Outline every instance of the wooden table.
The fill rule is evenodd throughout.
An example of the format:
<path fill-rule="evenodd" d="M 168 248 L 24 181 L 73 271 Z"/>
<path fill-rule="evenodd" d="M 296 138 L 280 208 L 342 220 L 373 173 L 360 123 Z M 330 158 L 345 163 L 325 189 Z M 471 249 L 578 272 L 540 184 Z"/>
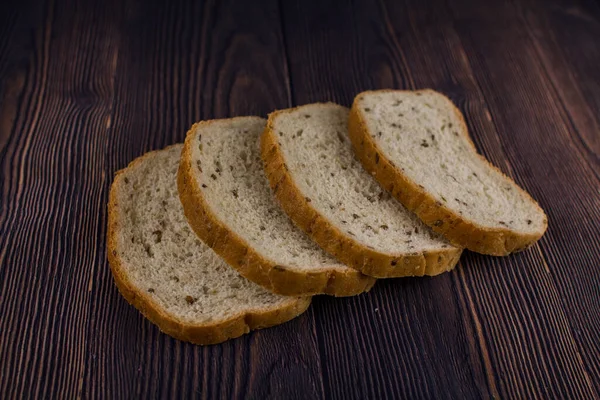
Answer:
<path fill-rule="evenodd" d="M 53 0 L 0 2 L 0 398 L 190 398 L 437 398 L 598 398 L 600 391 L 600 3 L 594 0 L 538 0 L 503 2 L 444 0 L 410 3 L 402 1 L 264 1 L 261 7 L 248 1 L 180 2 Z M 456 270 L 435 278 L 381 280 L 369 294 L 350 298 L 317 297 L 307 314 L 281 326 L 253 333 L 221 345 L 198 347 L 171 339 L 148 322 L 119 296 L 108 268 L 105 241 L 108 191 L 114 172 L 144 152 L 182 141 L 188 127 L 196 120 L 252 114 L 265 115 L 272 110 L 317 101 L 335 101 L 349 106 L 355 94 L 368 88 L 434 88 L 450 96 L 463 111 L 478 149 L 532 194 L 549 214 L 549 230 L 539 243 L 527 251 L 503 259 L 466 252 Z"/>

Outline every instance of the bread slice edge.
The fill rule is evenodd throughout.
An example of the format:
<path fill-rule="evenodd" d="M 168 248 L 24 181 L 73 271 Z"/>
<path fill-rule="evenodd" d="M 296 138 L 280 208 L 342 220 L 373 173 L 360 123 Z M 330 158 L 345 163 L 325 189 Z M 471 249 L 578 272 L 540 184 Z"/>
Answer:
<path fill-rule="evenodd" d="M 149 296 L 135 287 L 124 270 L 123 266 L 124 262 L 118 252 L 118 233 L 120 228 L 122 212 L 118 200 L 117 194 L 122 186 L 123 174 L 128 168 L 132 168 L 161 150 L 149 152 L 135 159 L 125 168 L 116 172 L 114 180 L 109 192 L 108 215 L 107 244 L 108 260 L 113 277 L 118 290 L 125 299 L 163 332 L 179 340 L 185 341 L 200 345 L 207 345 L 220 343 L 243 335 L 252 330 L 278 325 L 288 321 L 302 314 L 310 306 L 311 297 L 291 297 L 284 306 L 257 312 L 248 311 L 234 315 L 227 319 L 205 324 L 191 324 L 183 321 L 169 314 Z"/>
<path fill-rule="evenodd" d="M 380 252 L 370 248 L 346 235 L 318 212 L 305 198 L 296 184 L 288 169 L 276 135 L 275 121 L 278 117 L 298 110 L 300 107 L 276 111 L 269 115 L 267 125 L 261 139 L 261 156 L 265 164 L 265 171 L 272 189 L 280 205 L 294 223 L 310 236 L 323 249 L 349 266 L 358 270 L 367 275 L 378 278 L 385 278 L 415 276 L 434 276 L 452 270 L 457 263 L 462 252 L 461 248 L 449 248 L 440 251 L 390 254 Z"/>
<path fill-rule="evenodd" d="M 409 178 L 390 160 L 386 157 L 370 134 L 363 114 L 358 105 L 359 97 L 366 94 L 390 92 L 410 92 L 414 93 L 432 91 L 428 89 L 413 91 L 385 90 L 360 92 L 355 98 L 349 116 L 349 133 L 354 152 L 367 171 L 387 190 L 406 207 L 413 212 L 434 231 L 443 235 L 453 244 L 482 254 L 501 256 L 524 250 L 539 240 L 547 228 L 547 216 L 543 230 L 531 234 L 521 233 L 505 228 L 493 228 L 485 227 L 464 218 L 439 202 L 423 188 Z M 483 156 L 477 152 L 475 145 L 468 133 L 466 122 L 463 115 L 450 99 L 440 93 L 436 92 L 446 100 L 460 123 L 460 131 L 472 148 L 474 154 L 509 181 L 544 213 L 540 206 L 530 195 Z"/>
<path fill-rule="evenodd" d="M 199 126 L 211 124 L 214 120 L 198 122 L 191 127 L 187 134 L 181 157 L 178 175 L 178 190 L 186 218 L 197 236 L 201 239 L 244 277 L 260 285 L 277 294 L 293 296 L 307 296 L 321 294 L 332 295 L 338 297 L 353 296 L 370 290 L 376 281 L 372 278 L 361 274 L 349 269 L 343 272 L 338 269 L 333 269 L 311 272 L 305 272 L 278 265 L 274 262 L 264 257 L 256 251 L 243 239 L 219 220 L 212 211 L 204 197 L 194 174 L 192 162 L 191 146 Z"/>

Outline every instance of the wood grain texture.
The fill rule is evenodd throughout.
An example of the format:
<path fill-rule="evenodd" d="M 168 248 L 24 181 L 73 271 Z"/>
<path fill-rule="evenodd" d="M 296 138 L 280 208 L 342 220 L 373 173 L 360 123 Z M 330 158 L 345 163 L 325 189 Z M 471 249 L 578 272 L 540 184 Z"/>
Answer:
<path fill-rule="evenodd" d="M 267 1 L 258 5 L 238 0 L 197 2 L 179 0 L 170 2 L 59 0 L 0 1 L 0 398 L 343 398 L 598 398 L 600 394 L 600 74 L 600 3 L 594 0 L 539 0 L 478 2 L 474 0 L 394 1 Z M 288 323 L 215 346 L 199 347 L 176 341 L 161 333 L 118 295 L 105 256 L 106 202 L 113 173 L 144 152 L 182 141 L 188 127 L 199 119 L 253 114 L 265 116 L 270 110 L 327 99 L 349 106 L 357 91 L 384 88 L 435 88 L 450 96 L 465 115 L 477 149 L 537 198 L 549 217 L 549 229 L 538 245 L 523 253 L 500 259 L 466 252 L 456 271 L 435 278 L 382 280 L 368 294 L 342 299 L 319 296 L 306 314 Z"/>

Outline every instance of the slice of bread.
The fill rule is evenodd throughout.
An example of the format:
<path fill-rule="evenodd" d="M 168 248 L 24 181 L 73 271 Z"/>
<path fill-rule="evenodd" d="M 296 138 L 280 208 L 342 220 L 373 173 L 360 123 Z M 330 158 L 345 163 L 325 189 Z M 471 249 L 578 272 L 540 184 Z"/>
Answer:
<path fill-rule="evenodd" d="M 328 294 L 338 296 L 356 295 L 370 289 L 376 280 L 338 262 L 323 251 L 300 230 L 296 228 L 277 204 L 270 190 L 260 157 L 259 139 L 267 121 L 257 117 L 239 117 L 231 119 L 200 122 L 192 127 L 188 133 L 181 159 L 178 182 L 180 195 L 188 221 L 196 233 L 212 248 L 245 277 L 277 293 L 291 295 Z"/>
<path fill-rule="evenodd" d="M 380 278 L 410 276 L 435 275 L 452 269 L 460 257 L 461 249 L 453 246 L 439 235 L 432 231 L 384 190 L 379 185 L 354 157 L 347 133 L 348 109 L 332 103 L 307 105 L 270 114 L 267 128 L 262 137 L 262 156 L 271 186 L 281 205 L 295 223 L 311 236 L 320 246 L 344 262 L 368 275 Z"/>
<path fill-rule="evenodd" d="M 117 287 L 126 300 L 166 333 L 178 339 L 198 344 L 213 344 L 243 335 L 251 330 L 283 323 L 297 316 L 306 310 L 310 303 L 310 297 L 286 297 L 274 294 L 242 277 L 196 237 L 186 221 L 177 191 L 176 177 L 182 145 L 175 145 L 161 151 L 151 152 L 135 160 L 125 169 L 118 172 L 111 188 L 108 209 L 108 258 Z"/>
<path fill-rule="evenodd" d="M 410 91 L 384 90 L 360 93 L 355 99 L 350 116 L 349 131 L 355 152 L 365 168 L 390 192 L 434 230 L 447 238 L 454 244 L 483 254 L 504 255 L 521 250 L 531 245 L 543 235 L 547 227 L 546 214 L 527 193 L 479 154 L 469 136 L 466 124 L 461 113 L 448 98 L 432 90 Z"/>

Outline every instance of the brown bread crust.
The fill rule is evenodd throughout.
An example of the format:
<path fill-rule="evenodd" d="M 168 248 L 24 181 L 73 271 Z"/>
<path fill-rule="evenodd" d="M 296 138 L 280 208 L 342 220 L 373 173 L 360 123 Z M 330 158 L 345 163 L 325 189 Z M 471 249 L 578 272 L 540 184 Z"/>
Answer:
<path fill-rule="evenodd" d="M 458 262 L 462 249 L 450 247 L 444 250 L 432 252 L 388 254 L 371 249 L 343 233 L 311 206 L 297 186 L 289 172 L 274 129 L 274 120 L 280 115 L 291 112 L 298 108 L 271 113 L 261 141 L 261 155 L 265 164 L 265 170 L 271 186 L 281 206 L 295 223 L 325 250 L 343 262 L 367 275 L 379 278 L 384 278 L 428 275 L 433 276 L 451 270 Z"/>
<path fill-rule="evenodd" d="M 146 158 L 152 156 L 157 152 L 149 152 L 131 162 L 127 168 L 117 172 L 110 191 L 108 209 L 107 251 L 110 266 L 117 288 L 124 298 L 162 331 L 167 334 L 177 339 L 201 345 L 215 344 L 243 335 L 251 330 L 263 328 L 280 324 L 290 320 L 303 313 L 310 306 L 311 297 L 292 298 L 280 308 L 243 312 L 235 315 L 225 320 L 203 324 L 189 324 L 169 314 L 148 295 L 133 284 L 124 270 L 123 266 L 125 262 L 121 255 L 123 249 L 119 249 L 117 237 L 120 229 L 123 212 L 119 203 L 117 194 L 123 187 L 123 174 L 127 169 L 134 168 Z"/>
<path fill-rule="evenodd" d="M 384 155 L 370 134 L 364 117 L 357 104 L 361 95 L 380 92 L 404 92 L 391 90 L 363 92 L 357 95 L 352 106 L 349 118 L 349 129 L 350 137 L 355 154 L 365 168 L 377 181 L 406 207 L 418 215 L 421 220 L 436 232 L 443 234 L 452 244 L 483 254 L 501 256 L 526 249 L 537 241 L 544 233 L 547 227 L 547 218 L 543 230 L 530 234 L 521 233 L 505 228 L 488 228 L 468 220 L 439 202 L 429 193 L 408 177 Z M 462 114 L 449 98 L 444 96 L 452 108 L 461 126 L 460 130 L 467 140 L 475 155 L 501 174 L 537 206 L 543 214 L 543 211 L 531 196 L 477 152 L 476 148 L 469 135 L 466 123 Z M 426 89 L 417 92 L 426 92 L 432 90 Z"/>
<path fill-rule="evenodd" d="M 338 296 L 352 296 L 368 291 L 375 284 L 375 279 L 349 269 L 343 272 L 336 268 L 326 269 L 316 272 L 305 272 L 278 265 L 261 255 L 215 216 L 206 202 L 199 183 L 195 179 L 192 165 L 191 148 L 195 135 L 196 128 L 201 124 L 209 125 L 214 121 L 203 121 L 192 126 L 188 132 L 182 154 L 178 175 L 178 190 L 188 222 L 198 236 L 210 247 L 223 258 L 244 277 L 278 294 L 300 296 L 323 294 Z"/>

